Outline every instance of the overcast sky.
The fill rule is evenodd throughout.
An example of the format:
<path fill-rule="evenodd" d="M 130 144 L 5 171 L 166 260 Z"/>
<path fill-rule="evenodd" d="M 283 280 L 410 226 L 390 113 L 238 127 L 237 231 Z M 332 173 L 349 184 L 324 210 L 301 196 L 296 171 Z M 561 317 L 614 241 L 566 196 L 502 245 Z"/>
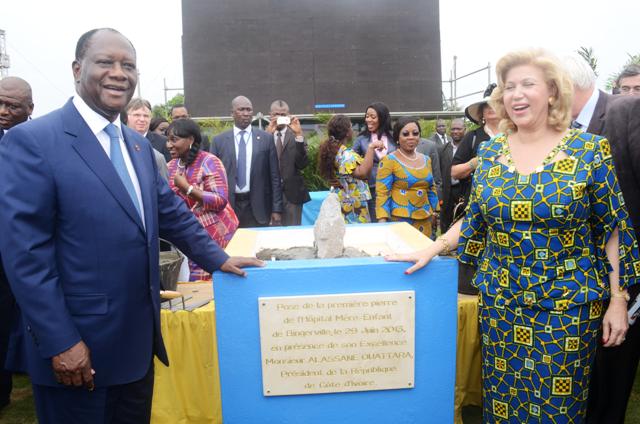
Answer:
<path fill-rule="evenodd" d="M 11 61 L 10 74 L 25 78 L 33 87 L 35 108 L 34 116 L 39 116 L 61 106 L 74 93 L 71 66 L 76 41 L 81 33 L 94 27 L 114 27 L 130 38 L 137 50 L 141 95 L 155 104 L 164 102 L 163 77 L 170 88 L 183 87 L 181 44 L 182 25 L 181 14 L 181 0 L 113 0 L 105 2 L 58 0 L 53 1 L 3 0 L 0 6 L 0 28 L 6 31 L 7 51 Z M 527 1 L 515 0 L 440 0 L 442 76 L 445 81 L 449 77 L 454 55 L 458 57 L 458 76 L 497 62 L 506 51 L 524 47 L 544 47 L 561 56 L 572 53 L 581 46 L 592 47 L 599 62 L 599 86 L 603 87 L 609 75 L 618 71 L 628 58 L 627 53 L 640 54 L 637 28 L 634 21 L 640 14 L 640 0 L 531 0 Z M 458 87 L 458 95 L 483 89 L 487 83 L 487 72 L 463 80 Z M 478 98 L 461 99 L 463 105 Z M 446 83 L 443 88 L 447 96 L 449 88 Z M 169 92 L 169 99 L 176 92 Z"/>

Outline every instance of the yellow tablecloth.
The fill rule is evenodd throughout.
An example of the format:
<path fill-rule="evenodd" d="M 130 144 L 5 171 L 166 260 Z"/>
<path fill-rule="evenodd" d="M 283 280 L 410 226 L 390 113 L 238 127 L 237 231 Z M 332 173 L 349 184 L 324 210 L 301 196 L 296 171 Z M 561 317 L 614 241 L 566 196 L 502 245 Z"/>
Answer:
<path fill-rule="evenodd" d="M 155 364 L 155 379 L 151 421 L 155 424 L 222 424 L 217 345 L 215 333 L 215 320 L 214 305 L 212 301 L 207 305 L 191 312 L 183 311 L 172 312 L 165 310 L 161 310 L 161 322 L 163 338 L 169 355 L 170 367 L 166 367 L 156 359 Z"/>
<path fill-rule="evenodd" d="M 191 312 L 183 311 L 172 312 L 163 310 L 161 314 L 162 333 L 169 356 L 171 367 L 166 367 L 156 359 L 155 365 L 155 379 L 152 415 L 152 424 L 222 424 L 217 345 L 215 330 L 215 313 L 214 302 L 207 305 Z M 455 398 L 455 423 L 462 424 L 461 407 L 468 405 L 481 405 L 481 358 L 477 316 L 477 296 L 458 295 L 458 306 L 457 356 Z"/>
<path fill-rule="evenodd" d="M 468 405 L 481 406 L 481 355 L 478 322 L 478 300 L 476 296 L 458 294 L 458 317 L 456 366 L 455 405 L 454 417 L 456 424 L 462 424 L 461 407 Z"/>

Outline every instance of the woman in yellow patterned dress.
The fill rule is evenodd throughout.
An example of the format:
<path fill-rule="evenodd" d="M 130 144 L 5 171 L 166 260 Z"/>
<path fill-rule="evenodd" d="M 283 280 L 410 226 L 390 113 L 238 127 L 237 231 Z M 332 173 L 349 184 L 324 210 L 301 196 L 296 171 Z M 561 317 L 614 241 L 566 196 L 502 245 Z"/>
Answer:
<path fill-rule="evenodd" d="M 507 54 L 497 63 L 498 88 L 493 92 L 490 103 L 501 119 L 500 127 L 503 132 L 480 146 L 467 215 L 424 251 L 405 255 L 391 255 L 388 259 L 416 262 L 406 272 L 411 273 L 427 264 L 434 256 L 459 244 L 459 261 L 479 266 L 472 283 L 479 288 L 479 315 L 482 343 L 484 423 L 582 423 L 585 417 L 590 371 L 600 330 L 604 346 L 617 346 L 624 342 L 627 329 L 627 287 L 638 282 L 640 268 L 638 247 L 615 175 L 608 141 L 601 137 L 568 128 L 573 94 L 572 83 L 553 57 L 540 50 L 526 50 Z M 610 304 L 604 311 L 603 302 L 607 298 Z"/>
<path fill-rule="evenodd" d="M 321 175 L 337 193 L 341 203 L 343 215 L 346 223 L 370 223 L 370 216 L 367 202 L 371 197 L 367 182 L 369 174 L 372 168 L 375 150 L 383 148 L 385 144 L 380 140 L 373 141 L 369 144 L 364 158 L 345 146 L 353 137 L 352 123 L 346 115 L 334 115 L 328 123 L 327 128 L 329 138 L 320 145 L 319 150 L 318 170 Z"/>
<path fill-rule="evenodd" d="M 393 130 L 393 138 L 398 146 L 397 150 L 384 157 L 380 162 L 377 175 L 376 190 L 376 215 L 379 223 L 387 220 L 408 222 L 428 237 L 432 235 L 432 221 L 438 202 L 437 191 L 432 172 L 431 161 L 429 157 L 417 152 L 416 148 L 420 140 L 421 129 L 417 120 L 413 118 L 403 117 L 398 119 Z"/>

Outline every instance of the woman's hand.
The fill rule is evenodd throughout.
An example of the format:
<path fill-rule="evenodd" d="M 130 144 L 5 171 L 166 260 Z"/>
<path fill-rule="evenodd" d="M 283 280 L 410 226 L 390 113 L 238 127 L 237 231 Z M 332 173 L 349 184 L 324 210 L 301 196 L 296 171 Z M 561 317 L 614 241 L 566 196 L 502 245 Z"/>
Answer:
<path fill-rule="evenodd" d="M 382 140 L 376 140 L 372 142 L 371 142 L 368 147 L 370 149 L 381 150 L 385 148 L 384 143 Z"/>
<path fill-rule="evenodd" d="M 412 262 L 415 264 L 405 270 L 405 274 L 409 275 L 425 266 L 438 254 L 438 250 L 440 247 L 440 243 L 433 243 L 428 247 L 420 251 L 402 254 L 393 254 L 385 255 L 384 258 L 387 261 L 408 262 Z"/>
<path fill-rule="evenodd" d="M 186 194 L 186 190 L 187 191 L 190 184 L 184 175 L 179 173 L 176 173 L 174 177 L 174 185 L 179 188 L 181 192 Z"/>
<path fill-rule="evenodd" d="M 617 297 L 612 297 L 611 299 L 603 320 L 603 343 L 604 347 L 609 347 L 618 346 L 624 342 L 626 333 L 628 329 L 627 302 L 623 298 Z"/>

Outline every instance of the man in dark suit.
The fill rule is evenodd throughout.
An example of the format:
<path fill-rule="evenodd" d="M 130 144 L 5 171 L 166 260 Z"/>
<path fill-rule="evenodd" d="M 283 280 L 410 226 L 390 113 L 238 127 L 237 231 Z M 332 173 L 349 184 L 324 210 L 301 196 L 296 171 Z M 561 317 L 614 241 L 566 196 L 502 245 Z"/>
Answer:
<path fill-rule="evenodd" d="M 77 94 L 60 109 L 12 129 L 0 142 L 0 248 L 10 284 L 22 313 L 25 334 L 23 346 L 27 370 L 31 378 L 37 414 L 41 423 L 144 423 L 149 422 L 153 389 L 153 355 L 168 365 L 168 359 L 160 331 L 159 236 L 168 239 L 210 273 L 217 269 L 244 275 L 239 266 L 262 263 L 254 259 L 230 258 L 210 238 L 191 212 L 158 175 L 151 146 L 147 140 L 120 123 L 119 115 L 131 98 L 137 82 L 136 53 L 130 41 L 113 29 L 97 29 L 85 33 L 78 41 L 72 68 Z"/>
<path fill-rule="evenodd" d="M 170 154 L 168 160 L 166 156 L 169 152 L 166 143 L 167 139 L 165 136 L 149 131 L 151 119 L 151 112 L 150 103 L 146 100 L 140 98 L 136 98 L 131 100 L 125 109 L 126 116 L 126 120 L 125 124 L 136 132 L 149 140 L 154 150 L 154 154 L 160 175 L 166 180 L 168 180 L 168 172 L 167 161 L 170 160 Z"/>
<path fill-rule="evenodd" d="M 572 114 L 572 122 L 571 127 L 581 129 L 592 134 L 601 135 L 604 131 L 606 112 L 611 96 L 604 92 L 596 88 L 596 75 L 590 66 L 581 58 L 573 56 L 564 57 L 563 64 L 565 69 L 568 73 L 573 82 L 574 88 L 574 97 L 571 110 Z"/>
<path fill-rule="evenodd" d="M 30 84 L 18 77 L 8 77 L 0 80 L 0 141 L 6 131 L 19 124 L 28 120 L 33 110 L 32 94 Z M 0 410 L 10 403 L 10 396 L 12 389 L 12 374 L 4 368 L 7 355 L 11 328 L 14 323 L 14 316 L 17 312 L 14 299 L 1 262 L 0 260 Z"/>
<path fill-rule="evenodd" d="M 151 122 L 151 105 L 149 101 L 141 98 L 136 98 L 131 100 L 125 109 L 127 116 L 127 125 L 132 129 L 149 140 L 153 148 L 164 156 L 165 163 L 171 160 L 171 158 L 166 144 L 167 138 L 164 136 L 148 130 Z"/>
<path fill-rule="evenodd" d="M 640 357 L 640 322 L 636 321 L 627 331 L 624 343 L 616 347 L 608 347 L 598 346 L 591 377 L 587 415 L 587 423 L 592 424 L 623 424 Z M 609 141 L 621 191 L 637 238 L 640 238 L 640 97 L 631 96 L 625 97 L 614 97 L 606 114 L 605 134 Z M 631 285 L 628 290 L 629 298 L 628 306 L 632 305 L 640 293 L 640 285 Z"/>
<path fill-rule="evenodd" d="M 301 225 L 302 205 L 310 200 L 309 192 L 306 187 L 302 174 L 303 169 L 308 165 L 307 146 L 298 117 L 290 115 L 289 107 L 287 103 L 281 100 L 275 100 L 270 107 L 270 123 L 266 130 L 273 135 L 277 153 L 283 193 L 283 207 L 282 226 Z M 278 118 L 290 122 L 278 124 Z"/>
<path fill-rule="evenodd" d="M 451 123 L 451 135 L 452 141 L 439 148 L 440 167 L 442 178 L 442 192 L 440 212 L 440 227 L 443 234 L 447 231 L 453 220 L 453 214 L 455 206 L 459 203 L 460 199 L 464 198 L 465 192 L 462 182 L 451 177 L 451 169 L 453 157 L 465 134 L 465 127 L 462 119 L 454 119 Z"/>
<path fill-rule="evenodd" d="M 171 107 L 170 114 L 171 120 L 174 121 L 178 119 L 189 119 L 190 115 L 185 105 L 183 104 L 176 104 Z M 209 139 L 206 134 L 202 133 L 201 136 L 202 140 L 201 145 L 201 150 L 206 151 L 210 151 L 210 144 Z"/>
<path fill-rule="evenodd" d="M 451 141 L 451 137 L 446 134 L 446 122 L 442 119 L 438 119 L 436 122 L 436 131 L 428 139 L 434 142 L 440 147 L 445 145 L 446 143 Z"/>
<path fill-rule="evenodd" d="M 211 145 L 211 153 L 221 159 L 227 172 L 227 178 L 229 189 L 229 200 L 239 220 L 239 224 L 241 228 L 275 225 L 281 225 L 281 215 L 283 210 L 281 185 L 277 153 L 272 135 L 255 127 L 251 127 L 252 115 L 253 110 L 251 101 L 246 96 L 237 96 L 231 103 L 234 128 L 215 137 Z"/>

